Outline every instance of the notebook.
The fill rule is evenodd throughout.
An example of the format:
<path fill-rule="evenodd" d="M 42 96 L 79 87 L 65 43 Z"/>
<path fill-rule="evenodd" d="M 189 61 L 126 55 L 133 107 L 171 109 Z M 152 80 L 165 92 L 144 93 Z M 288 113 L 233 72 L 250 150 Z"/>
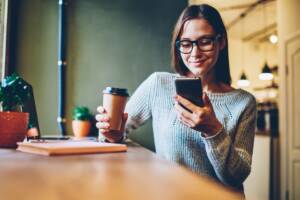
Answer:
<path fill-rule="evenodd" d="M 19 141 L 17 150 L 20 151 L 30 153 L 45 155 L 49 156 L 56 155 L 81 154 L 96 153 L 121 152 L 126 152 L 128 147 L 124 144 L 106 143 L 97 142 L 93 141 L 35 141 L 33 142 L 20 142 Z"/>

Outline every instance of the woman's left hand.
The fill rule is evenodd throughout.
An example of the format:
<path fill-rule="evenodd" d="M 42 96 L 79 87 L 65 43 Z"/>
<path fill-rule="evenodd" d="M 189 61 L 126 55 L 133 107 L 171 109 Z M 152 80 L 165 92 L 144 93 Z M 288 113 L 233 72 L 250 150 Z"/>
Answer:
<path fill-rule="evenodd" d="M 178 95 L 175 96 L 176 103 L 175 106 L 176 111 L 177 109 L 178 116 L 181 122 L 193 129 L 202 132 L 206 137 L 215 135 L 215 134 L 221 130 L 222 126 L 222 125 L 218 120 L 214 112 L 213 107 L 206 93 L 204 93 L 203 96 L 203 100 L 204 106 L 202 107 L 197 106 L 186 99 Z M 191 111 L 192 111 L 192 113 L 187 110 L 181 106 L 182 105 Z"/>

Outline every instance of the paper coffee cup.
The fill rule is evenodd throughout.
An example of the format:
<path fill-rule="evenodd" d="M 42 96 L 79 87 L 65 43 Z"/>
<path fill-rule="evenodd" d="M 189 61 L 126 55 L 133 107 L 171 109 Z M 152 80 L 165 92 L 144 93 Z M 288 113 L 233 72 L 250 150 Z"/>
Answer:
<path fill-rule="evenodd" d="M 126 103 L 126 101 L 129 95 L 128 94 L 127 89 L 121 88 L 106 87 L 103 91 L 103 106 L 106 111 L 108 116 L 110 120 L 109 122 L 110 124 L 110 130 L 114 130 L 119 131 L 121 128 L 122 123 L 122 119 Z"/>

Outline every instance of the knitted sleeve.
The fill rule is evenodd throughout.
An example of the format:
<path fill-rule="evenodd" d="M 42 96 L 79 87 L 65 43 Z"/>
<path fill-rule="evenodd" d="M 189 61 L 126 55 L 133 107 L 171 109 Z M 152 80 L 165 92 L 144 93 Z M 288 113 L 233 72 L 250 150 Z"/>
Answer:
<path fill-rule="evenodd" d="M 232 138 L 228 135 L 224 129 L 216 136 L 204 139 L 206 151 L 209 159 L 220 181 L 227 185 L 235 187 L 242 185 L 242 184 L 249 174 L 251 170 L 252 155 L 255 131 L 256 115 L 256 100 L 252 97 L 250 102 L 246 109 L 239 120 L 234 138 Z"/>
<path fill-rule="evenodd" d="M 125 129 L 125 134 L 128 135 L 132 130 L 137 128 L 143 124 L 144 124 L 146 120 L 150 118 L 152 115 L 152 109 L 151 111 L 152 106 L 151 106 L 153 101 L 156 82 L 156 75 L 157 74 L 153 73 L 147 79 L 143 81 L 130 98 L 126 106 L 125 110 L 128 114 L 128 118 Z"/>

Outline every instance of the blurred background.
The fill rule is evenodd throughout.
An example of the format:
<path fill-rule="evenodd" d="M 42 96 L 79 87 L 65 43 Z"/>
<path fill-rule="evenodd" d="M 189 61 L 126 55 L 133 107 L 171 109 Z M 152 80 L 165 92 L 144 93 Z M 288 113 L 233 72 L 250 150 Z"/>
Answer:
<path fill-rule="evenodd" d="M 228 31 L 230 64 L 234 87 L 244 89 L 254 94 L 257 100 L 257 123 L 252 172 L 245 185 L 246 197 L 250 199 L 300 199 L 299 187 L 300 173 L 299 160 L 300 138 L 297 133 L 300 109 L 295 103 L 300 93 L 297 88 L 297 76 L 299 72 L 299 37 L 300 23 L 298 22 L 300 5 L 299 0 L 189 0 L 153 0 L 149 1 L 133 0 L 122 1 L 96 0 L 67 0 L 66 5 L 65 27 L 66 57 L 66 116 L 67 134 L 72 135 L 71 123 L 73 107 L 82 105 L 87 106 L 95 115 L 97 106 L 102 104 L 102 90 L 107 86 L 128 88 L 131 95 L 145 78 L 155 71 L 166 71 L 173 72 L 170 66 L 170 46 L 172 30 L 181 11 L 188 5 L 206 3 L 216 7 L 220 12 Z M 6 60 L 2 65 L 2 74 L 16 72 L 33 86 L 41 130 L 42 134 L 51 135 L 61 134 L 57 125 L 58 83 L 57 63 L 58 45 L 58 0 L 10 0 L 6 51 L 3 55 Z M 129 137 L 152 151 L 155 151 L 150 121 Z M 94 128 L 93 136 L 98 133 Z"/>

